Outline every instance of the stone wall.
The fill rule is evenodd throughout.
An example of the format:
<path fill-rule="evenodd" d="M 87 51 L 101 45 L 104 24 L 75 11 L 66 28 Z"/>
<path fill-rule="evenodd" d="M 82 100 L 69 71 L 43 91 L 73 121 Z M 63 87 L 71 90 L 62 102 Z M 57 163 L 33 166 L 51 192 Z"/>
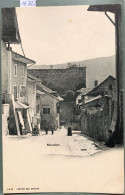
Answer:
<path fill-rule="evenodd" d="M 86 67 L 74 67 L 76 68 L 58 69 L 32 69 L 28 70 L 29 73 L 33 75 L 42 80 L 42 84 L 43 84 L 53 90 L 57 90 L 60 95 L 66 94 L 68 92 L 73 92 L 83 87 L 86 87 Z"/>

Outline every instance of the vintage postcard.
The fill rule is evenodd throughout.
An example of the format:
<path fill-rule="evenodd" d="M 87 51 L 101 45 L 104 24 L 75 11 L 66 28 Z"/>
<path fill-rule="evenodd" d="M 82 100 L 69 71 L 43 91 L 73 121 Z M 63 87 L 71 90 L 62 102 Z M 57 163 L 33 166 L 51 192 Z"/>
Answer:
<path fill-rule="evenodd" d="M 109 193 L 120 194 L 124 193 L 124 159 L 123 136 L 123 86 L 122 35 L 121 29 L 122 25 L 121 5 L 117 4 L 107 5 L 88 5 L 66 6 L 56 6 L 25 8 L 1 8 L 2 17 L 1 56 L 2 92 L 2 133 L 3 155 L 3 189 L 4 193 L 27 193 L 50 192 L 68 192 Z"/>

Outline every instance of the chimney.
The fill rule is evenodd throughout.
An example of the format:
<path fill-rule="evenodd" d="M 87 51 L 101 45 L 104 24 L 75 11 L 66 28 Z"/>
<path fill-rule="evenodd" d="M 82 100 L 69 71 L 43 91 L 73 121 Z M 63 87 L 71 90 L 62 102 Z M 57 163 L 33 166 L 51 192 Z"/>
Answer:
<path fill-rule="evenodd" d="M 95 80 L 94 83 L 94 88 L 98 86 L 98 80 Z"/>

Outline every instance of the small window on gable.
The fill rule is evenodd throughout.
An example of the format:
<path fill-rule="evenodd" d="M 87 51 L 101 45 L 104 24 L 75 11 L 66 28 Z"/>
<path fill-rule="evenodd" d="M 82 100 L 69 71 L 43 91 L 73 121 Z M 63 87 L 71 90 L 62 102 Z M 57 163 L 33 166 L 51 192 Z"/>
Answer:
<path fill-rule="evenodd" d="M 109 88 L 112 92 L 112 85 L 109 85 Z"/>
<path fill-rule="evenodd" d="M 21 69 L 21 76 L 24 77 L 24 66 L 22 66 Z"/>
<path fill-rule="evenodd" d="M 14 64 L 14 76 L 17 76 L 17 64 Z"/>

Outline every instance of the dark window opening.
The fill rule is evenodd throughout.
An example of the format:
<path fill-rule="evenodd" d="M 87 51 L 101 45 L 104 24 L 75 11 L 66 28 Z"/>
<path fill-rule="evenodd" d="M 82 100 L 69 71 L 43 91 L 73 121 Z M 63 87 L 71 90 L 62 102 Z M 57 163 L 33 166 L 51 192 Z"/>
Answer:
<path fill-rule="evenodd" d="M 112 92 L 112 85 L 109 85 L 109 88 Z"/>
<path fill-rule="evenodd" d="M 57 113 L 60 113 L 60 107 L 61 106 L 57 105 Z"/>
<path fill-rule="evenodd" d="M 43 108 L 43 114 L 50 114 L 50 108 Z"/>

